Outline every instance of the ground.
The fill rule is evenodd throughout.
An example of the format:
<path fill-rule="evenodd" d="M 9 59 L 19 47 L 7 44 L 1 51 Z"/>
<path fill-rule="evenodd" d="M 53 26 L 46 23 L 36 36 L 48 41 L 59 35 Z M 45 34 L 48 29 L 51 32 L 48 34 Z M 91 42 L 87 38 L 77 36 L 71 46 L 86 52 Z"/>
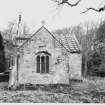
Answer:
<path fill-rule="evenodd" d="M 69 85 L 65 86 L 67 85 L 48 86 L 38 86 L 32 90 L 26 87 L 25 89 L 15 90 L 17 91 L 11 90 L 7 90 L 6 88 L 2 89 L 1 88 L 0 95 L 0 102 L 5 103 L 104 103 L 105 101 L 105 80 L 96 81 L 92 81 L 86 80 L 87 81 L 76 83 L 74 82 Z M 5 85 L 4 88 L 6 85 L 5 83 Z"/>

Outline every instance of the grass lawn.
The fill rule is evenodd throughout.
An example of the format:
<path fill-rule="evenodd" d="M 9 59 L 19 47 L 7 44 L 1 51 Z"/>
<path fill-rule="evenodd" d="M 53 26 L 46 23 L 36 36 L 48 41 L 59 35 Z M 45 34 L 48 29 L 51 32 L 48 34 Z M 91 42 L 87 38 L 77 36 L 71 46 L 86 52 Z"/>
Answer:
<path fill-rule="evenodd" d="M 68 86 L 63 85 L 53 86 L 39 86 L 34 90 L 28 90 L 30 89 L 24 90 L 15 90 L 17 91 L 10 90 L 12 91 L 8 90 L 1 90 L 0 93 L 0 102 L 3 103 L 105 103 L 105 83 L 102 79 L 102 81 L 96 81 L 98 82 L 92 81 L 86 81 L 78 83 L 74 83 Z"/>

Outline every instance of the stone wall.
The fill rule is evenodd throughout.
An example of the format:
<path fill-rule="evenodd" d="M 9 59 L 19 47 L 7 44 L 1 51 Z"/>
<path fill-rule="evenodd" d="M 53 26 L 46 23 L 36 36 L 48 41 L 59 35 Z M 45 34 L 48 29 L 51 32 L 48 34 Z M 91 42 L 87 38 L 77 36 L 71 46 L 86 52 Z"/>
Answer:
<path fill-rule="evenodd" d="M 69 59 L 69 64 L 70 68 L 69 77 L 75 79 L 81 79 L 82 77 L 82 72 L 81 68 L 82 64 L 82 55 L 81 54 L 73 53 L 75 54 L 70 54 Z"/>
<path fill-rule="evenodd" d="M 54 43 L 53 39 L 54 40 L 52 36 L 47 32 L 45 30 L 41 30 L 40 32 L 36 34 L 33 38 L 26 43 L 23 48 L 23 54 L 22 52 L 20 56 L 19 71 L 19 83 L 25 83 L 42 84 L 50 84 L 63 83 L 68 84 L 69 82 L 67 70 L 65 62 L 65 56 L 62 55 L 61 50 L 61 49 L 56 47 L 56 49 L 54 46 L 53 41 Z M 50 59 L 50 66 L 49 64 L 50 68 L 49 73 L 44 74 L 38 73 L 36 73 L 36 55 L 37 57 L 36 53 L 41 51 L 46 51 L 51 54 Z M 57 59 L 61 60 L 60 61 L 58 64 Z"/>
<path fill-rule="evenodd" d="M 64 83 L 68 84 L 68 76 L 67 69 L 65 64 L 65 60 L 63 56 L 61 54 L 59 50 L 49 50 L 47 51 L 51 54 L 50 59 L 50 69 L 48 74 L 44 74 L 36 73 L 36 55 L 32 54 L 28 53 L 30 54 L 26 54 L 22 56 L 24 57 L 21 57 L 20 61 L 19 74 L 19 82 L 22 83 L 27 83 L 42 84 L 53 84 L 60 83 Z M 61 61 L 58 64 L 57 61 L 58 57 Z"/>
<path fill-rule="evenodd" d="M 38 32 L 29 40 L 24 44 L 20 50 L 19 68 L 18 70 L 19 72 L 19 83 L 22 84 L 28 83 L 37 84 L 55 84 L 60 83 L 65 84 L 69 84 L 69 78 L 81 78 L 81 54 L 73 53 L 75 54 L 69 53 L 70 54 L 66 55 L 62 53 L 65 52 L 63 48 L 63 50 L 57 46 L 55 46 L 56 45 L 55 41 L 53 40 L 55 40 L 51 35 L 51 34 L 44 29 L 43 29 Z M 41 74 L 36 72 L 36 61 L 37 53 L 42 51 L 46 51 L 51 54 L 50 58 L 49 73 Z M 59 59 L 59 63 L 58 61 Z"/>

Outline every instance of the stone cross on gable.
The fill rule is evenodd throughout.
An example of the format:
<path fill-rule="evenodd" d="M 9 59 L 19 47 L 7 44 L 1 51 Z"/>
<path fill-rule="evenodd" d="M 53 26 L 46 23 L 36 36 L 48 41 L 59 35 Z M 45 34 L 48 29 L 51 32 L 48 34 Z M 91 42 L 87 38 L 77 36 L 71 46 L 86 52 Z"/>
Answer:
<path fill-rule="evenodd" d="M 21 12 L 19 12 L 19 23 L 21 23 L 21 18 L 22 20 L 21 16 Z"/>
<path fill-rule="evenodd" d="M 46 25 L 45 24 L 45 21 L 43 19 L 41 22 L 42 26 Z"/>

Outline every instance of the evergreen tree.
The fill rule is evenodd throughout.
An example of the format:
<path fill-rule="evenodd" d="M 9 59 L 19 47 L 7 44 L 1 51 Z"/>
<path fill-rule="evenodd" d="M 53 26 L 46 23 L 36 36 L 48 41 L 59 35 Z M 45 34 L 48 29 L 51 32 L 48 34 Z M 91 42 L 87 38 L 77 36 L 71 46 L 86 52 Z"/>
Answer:
<path fill-rule="evenodd" d="M 5 55 L 4 46 L 3 39 L 1 33 L 0 34 L 0 73 L 5 72 L 6 67 L 5 66 Z"/>

